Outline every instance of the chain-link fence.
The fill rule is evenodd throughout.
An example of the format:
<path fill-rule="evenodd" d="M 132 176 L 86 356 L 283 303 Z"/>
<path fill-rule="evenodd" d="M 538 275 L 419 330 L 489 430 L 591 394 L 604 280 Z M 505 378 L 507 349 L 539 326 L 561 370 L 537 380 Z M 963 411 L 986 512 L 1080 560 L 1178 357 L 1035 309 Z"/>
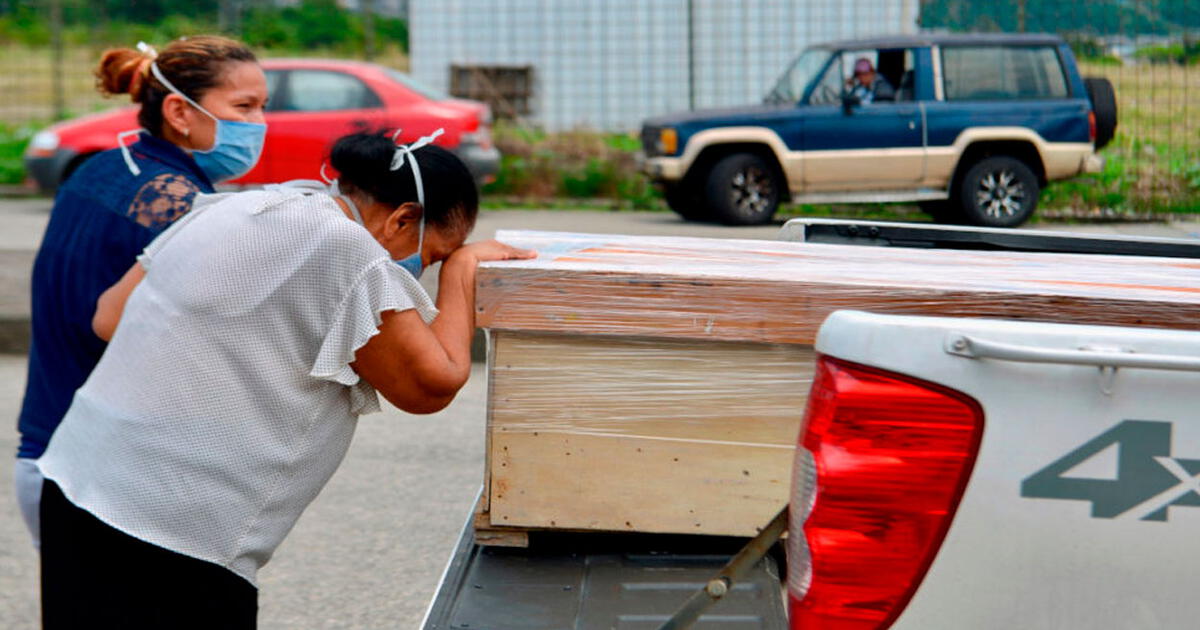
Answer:
<path fill-rule="evenodd" d="M 402 71 L 455 96 L 487 101 L 498 119 L 496 134 L 502 149 L 528 163 L 538 155 L 551 154 L 546 169 L 569 161 L 580 169 L 562 180 L 585 180 L 578 194 L 648 195 L 648 188 L 617 180 L 607 187 L 586 185 L 590 178 L 632 177 L 635 133 L 644 118 L 681 110 L 759 103 L 802 48 L 825 41 L 896 34 L 999 32 L 1049 32 L 1069 40 L 1084 75 L 1106 77 L 1114 85 L 1119 111 L 1117 138 L 1104 152 L 1109 164 L 1102 173 L 1048 191 L 1048 204 L 1102 206 L 1136 210 L 1189 209 L 1200 201 L 1200 107 L 1192 102 L 1200 93 L 1200 4 L 1192 0 L 1102 0 L 1086 4 L 1051 0 L 607 0 L 187 0 L 130 3 L 113 0 L 0 0 L 0 129 L 10 136 L 54 121 L 121 104 L 97 94 L 91 72 L 104 47 L 132 45 L 141 39 L 160 46 L 175 36 L 219 30 L 246 40 L 263 56 L 368 58 Z M 573 192 L 570 185 L 545 186 L 544 173 L 522 174 L 501 172 L 500 192 Z"/>
<path fill-rule="evenodd" d="M 93 71 L 102 52 L 109 47 L 132 47 L 140 41 L 161 46 L 180 36 L 218 32 L 247 41 L 262 57 L 299 56 L 369 59 L 402 70 L 407 70 L 407 0 L 359 0 L 350 3 L 325 0 L 166 0 L 134 2 L 111 0 L 0 0 L 0 125 L 42 124 L 123 104 L 121 98 L 106 99 L 96 92 Z"/>

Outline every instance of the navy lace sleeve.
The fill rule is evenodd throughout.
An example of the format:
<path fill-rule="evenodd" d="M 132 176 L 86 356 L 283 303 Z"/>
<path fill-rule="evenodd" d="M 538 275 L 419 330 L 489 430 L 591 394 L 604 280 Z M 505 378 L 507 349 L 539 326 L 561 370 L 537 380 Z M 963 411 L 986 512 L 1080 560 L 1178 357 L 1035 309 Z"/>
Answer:
<path fill-rule="evenodd" d="M 141 225 L 158 230 L 163 229 L 190 210 L 194 197 L 200 190 L 196 184 L 183 175 L 171 173 L 163 173 L 149 180 L 134 194 L 133 199 L 127 211 L 128 216 Z"/>

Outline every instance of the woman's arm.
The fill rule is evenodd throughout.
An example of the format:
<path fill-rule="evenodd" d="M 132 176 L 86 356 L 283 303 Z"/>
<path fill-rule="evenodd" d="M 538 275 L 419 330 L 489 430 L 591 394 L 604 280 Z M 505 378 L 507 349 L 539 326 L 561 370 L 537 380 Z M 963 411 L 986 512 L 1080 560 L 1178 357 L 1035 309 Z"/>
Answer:
<path fill-rule="evenodd" d="M 437 303 L 440 315 L 427 327 L 414 310 L 383 312 L 379 333 L 357 351 L 352 368 L 395 406 L 411 413 L 433 413 L 448 405 L 467 380 L 470 373 L 470 347 L 474 330 L 475 273 L 478 262 L 533 258 L 537 253 L 518 249 L 493 241 L 483 241 L 460 248 L 442 263 Z"/>
<path fill-rule="evenodd" d="M 102 293 L 97 302 L 97 306 L 92 323 L 93 330 L 98 337 L 105 341 L 110 341 L 121 318 L 126 301 L 134 289 L 144 277 L 146 272 L 140 262 L 136 262 L 119 281 Z"/>

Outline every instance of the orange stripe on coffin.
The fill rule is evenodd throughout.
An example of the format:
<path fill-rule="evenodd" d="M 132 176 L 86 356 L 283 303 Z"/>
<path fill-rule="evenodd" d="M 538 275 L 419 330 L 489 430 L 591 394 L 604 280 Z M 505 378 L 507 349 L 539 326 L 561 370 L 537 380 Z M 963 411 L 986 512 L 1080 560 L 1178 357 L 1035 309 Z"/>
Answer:
<path fill-rule="evenodd" d="M 594 247 L 576 251 L 572 254 L 551 259 L 553 261 L 578 262 L 597 262 L 604 259 L 608 254 L 627 255 L 679 259 L 685 259 L 691 261 L 700 261 L 723 262 L 745 265 L 753 262 L 743 257 L 747 254 L 800 260 L 824 257 L 807 254 L 794 254 L 753 250 L 730 252 L 728 256 L 701 255 L 697 250 L 678 248 L 665 248 L 659 251 L 600 247 Z M 597 254 L 595 258 L 581 257 L 587 254 Z"/>
<path fill-rule="evenodd" d="M 1150 285 L 1143 285 L 1123 283 L 1108 283 L 1077 281 L 1041 281 L 1040 284 L 1095 287 L 1126 289 L 1143 290 L 1151 290 L 1186 293 L 1193 293 L 1200 294 L 1200 287 L 1177 287 Z"/>

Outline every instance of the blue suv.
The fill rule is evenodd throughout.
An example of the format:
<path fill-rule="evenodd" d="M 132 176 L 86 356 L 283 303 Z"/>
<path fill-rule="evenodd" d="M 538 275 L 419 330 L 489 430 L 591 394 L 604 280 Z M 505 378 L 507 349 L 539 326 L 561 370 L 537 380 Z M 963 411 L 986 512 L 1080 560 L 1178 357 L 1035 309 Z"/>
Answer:
<path fill-rule="evenodd" d="M 642 129 L 643 171 L 660 185 L 671 208 L 689 220 L 714 220 L 737 226 L 770 222 L 781 200 L 804 203 L 916 202 L 938 221 L 1000 227 L 1018 226 L 1034 214 L 1040 190 L 1048 182 L 1102 169 L 1103 160 L 1095 153 L 1114 137 L 1117 113 L 1113 88 L 1106 79 L 1081 78 L 1069 46 L 1058 36 L 1021 34 L 904 36 L 833 42 L 808 48 L 784 73 L 761 105 L 725 110 L 687 112 L 646 120 Z"/>

